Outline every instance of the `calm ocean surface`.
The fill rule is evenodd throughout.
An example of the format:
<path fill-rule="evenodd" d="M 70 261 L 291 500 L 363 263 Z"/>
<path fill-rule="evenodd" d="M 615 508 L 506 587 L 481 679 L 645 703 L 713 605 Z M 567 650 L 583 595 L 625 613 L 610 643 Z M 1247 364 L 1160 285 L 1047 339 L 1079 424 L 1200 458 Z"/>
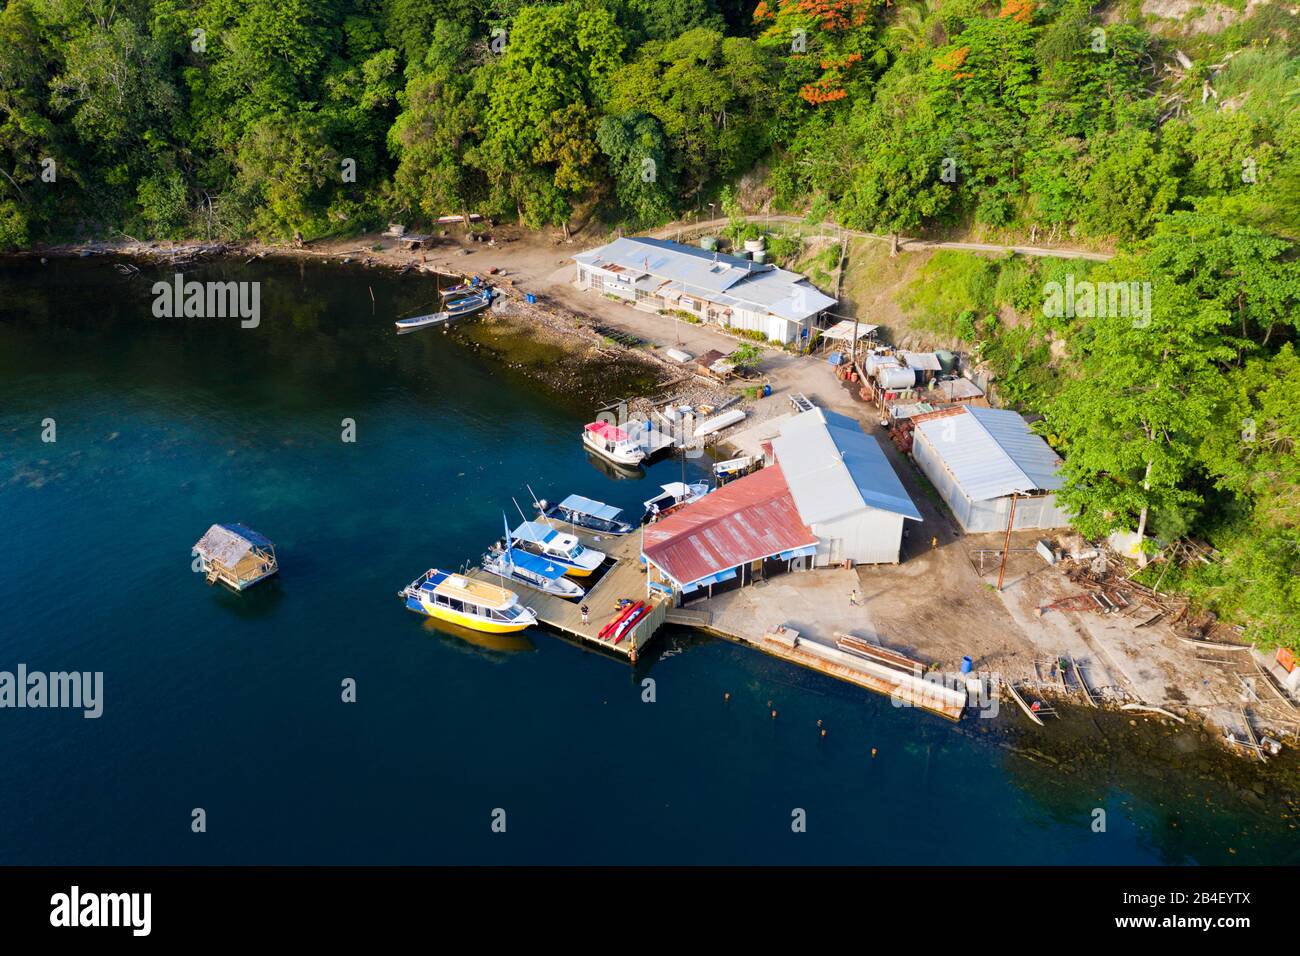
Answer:
<path fill-rule="evenodd" d="M 587 460 L 577 437 L 593 401 L 549 394 L 537 382 L 492 362 L 452 334 L 393 335 L 391 319 L 429 302 L 431 280 L 321 264 L 210 265 L 186 277 L 260 279 L 262 326 L 245 330 L 234 320 L 155 320 L 149 286 L 172 273 L 150 268 L 132 280 L 95 261 L 0 262 L 0 669 L 103 671 L 104 716 L 88 721 L 77 711 L 0 709 L 0 864 L 223 863 L 1079 863 L 1297 862 L 1297 830 L 1269 803 L 1242 798 L 1251 770 L 1233 784 L 1196 769 L 1196 755 L 1177 753 L 1070 774 L 1007 752 L 977 719 L 954 725 L 725 642 L 667 630 L 637 670 L 542 632 L 474 645 L 405 611 L 395 592 L 427 568 L 476 558 L 531 487 L 551 499 L 575 491 L 629 508 L 681 473 L 676 461 L 655 465 L 641 481 L 614 480 Z M 213 521 L 242 520 L 277 542 L 283 575 L 241 596 L 208 586 L 191 569 L 190 547 Z M 341 703 L 341 681 L 356 679 L 358 702 Z M 191 833 L 191 810 L 207 811 L 207 833 Z M 493 809 L 506 810 L 507 833 L 490 832 Z M 343 418 L 356 420 L 356 444 L 340 441 Z M 807 833 L 791 832 L 793 809 L 807 811 Z M 1106 833 L 1092 832 L 1093 808 L 1107 810 Z M 643 703 L 641 680 L 654 678 L 656 702 Z M 57 427 L 57 442 L 40 441 L 45 418 Z"/>

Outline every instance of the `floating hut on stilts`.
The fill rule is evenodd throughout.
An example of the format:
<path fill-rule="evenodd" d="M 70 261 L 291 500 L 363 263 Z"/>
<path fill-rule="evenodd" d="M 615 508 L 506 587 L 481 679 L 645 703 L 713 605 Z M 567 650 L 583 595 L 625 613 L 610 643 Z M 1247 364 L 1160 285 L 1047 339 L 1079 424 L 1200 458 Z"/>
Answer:
<path fill-rule="evenodd" d="M 273 542 L 257 532 L 239 523 L 213 524 L 194 546 L 193 551 L 200 559 L 201 567 L 209 584 L 220 582 L 237 591 L 242 591 L 279 571 Z"/>

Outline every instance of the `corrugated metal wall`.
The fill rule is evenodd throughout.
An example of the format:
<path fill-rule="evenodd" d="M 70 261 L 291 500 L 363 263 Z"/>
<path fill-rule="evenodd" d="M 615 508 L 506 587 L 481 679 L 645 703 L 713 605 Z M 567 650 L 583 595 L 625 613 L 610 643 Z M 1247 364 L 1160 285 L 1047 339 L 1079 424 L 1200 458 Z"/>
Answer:
<path fill-rule="evenodd" d="M 958 486 L 923 432 L 917 431 L 914 436 L 912 456 L 948 506 L 964 531 L 971 533 L 1005 531 L 1010 507 L 1010 497 L 978 502 L 970 501 Z M 1038 498 L 1022 498 L 1017 500 L 1015 529 L 1050 529 L 1070 526 L 1069 514 L 1058 506 L 1054 495 L 1046 495 Z"/>
<path fill-rule="evenodd" d="M 877 509 L 865 509 L 857 513 L 832 521 L 813 524 L 811 529 L 819 539 L 817 566 L 836 564 L 850 558 L 857 564 L 899 563 L 904 517 Z"/>
<path fill-rule="evenodd" d="M 767 313 L 760 313 L 738 306 L 732 306 L 732 313 L 730 318 L 729 327 L 735 329 L 761 331 L 770 340 L 774 340 L 787 344 L 793 340 L 795 325 Z"/>

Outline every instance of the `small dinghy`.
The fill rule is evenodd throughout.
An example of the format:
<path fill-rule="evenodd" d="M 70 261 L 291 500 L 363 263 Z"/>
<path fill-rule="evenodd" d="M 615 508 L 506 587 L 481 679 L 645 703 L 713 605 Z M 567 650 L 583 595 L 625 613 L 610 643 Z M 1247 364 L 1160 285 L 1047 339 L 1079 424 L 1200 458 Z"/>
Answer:
<path fill-rule="evenodd" d="M 492 290 L 484 289 L 473 294 L 458 298 L 445 304 L 445 311 L 452 317 L 473 313 L 489 305 L 493 296 Z"/>
<path fill-rule="evenodd" d="M 475 313 L 491 304 L 493 294 L 490 289 L 482 289 L 473 293 L 446 303 L 443 311 L 396 321 L 395 324 L 398 334 L 402 334 L 433 326 L 443 325 L 455 318 Z"/>
<path fill-rule="evenodd" d="M 398 334 L 402 334 L 433 326 L 442 325 L 449 321 L 451 317 L 448 312 L 444 311 L 426 315 L 409 318 L 396 321 L 395 324 Z"/>

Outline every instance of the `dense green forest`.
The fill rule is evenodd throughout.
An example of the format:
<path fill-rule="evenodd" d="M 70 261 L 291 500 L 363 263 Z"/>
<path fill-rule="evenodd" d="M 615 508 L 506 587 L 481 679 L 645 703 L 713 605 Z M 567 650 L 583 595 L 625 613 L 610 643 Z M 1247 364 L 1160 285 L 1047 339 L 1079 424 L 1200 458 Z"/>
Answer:
<path fill-rule="evenodd" d="M 1261 640 L 1300 646 L 1300 357 L 1295 353 L 1300 320 L 1300 18 L 1286 5 L 1187 7 L 1181 19 L 1153 18 L 1140 0 L 1094 5 L 1078 0 L 564 0 L 0 0 L 0 249 L 72 237 L 316 237 L 354 234 L 394 218 L 414 224 L 464 210 L 562 230 L 581 223 L 640 228 L 735 202 L 740 180 L 770 208 L 884 233 L 943 233 L 1117 248 L 1108 264 L 934 257 L 912 303 L 992 366 L 1009 401 L 1046 416 L 1042 428 L 1067 459 L 1067 500 L 1087 535 L 1140 528 L 1166 542 L 1193 535 L 1215 548 L 1212 561 L 1159 569 L 1161 587 L 1181 587 Z M 1048 308 L 1052 289 L 1081 282 L 1134 290 L 1130 309 Z"/>

